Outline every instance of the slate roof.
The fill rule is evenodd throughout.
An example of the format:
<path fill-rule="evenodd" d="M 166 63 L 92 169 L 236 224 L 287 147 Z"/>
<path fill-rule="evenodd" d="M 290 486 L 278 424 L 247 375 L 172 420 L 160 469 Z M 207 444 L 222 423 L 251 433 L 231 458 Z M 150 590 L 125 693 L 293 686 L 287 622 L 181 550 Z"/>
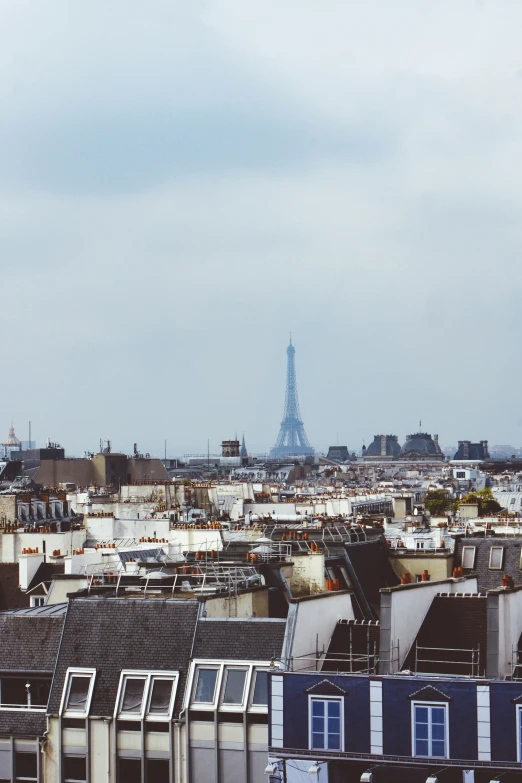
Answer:
<path fill-rule="evenodd" d="M 9 736 L 42 737 L 47 728 L 47 719 L 45 713 L 34 713 L 19 711 L 8 712 L 0 711 L 0 736 Z"/>
<path fill-rule="evenodd" d="M 44 616 L 6 613 L 0 615 L 0 671 L 46 672 L 53 673 L 56 662 L 64 620 L 63 616 Z"/>
<path fill-rule="evenodd" d="M 228 619 L 203 619 L 199 619 L 195 640 L 193 658 L 229 660 L 269 660 L 280 657 L 282 653 L 286 624 L 284 620 L 268 620 L 256 619 L 242 620 Z"/>
<path fill-rule="evenodd" d="M 487 600 L 485 595 L 461 595 L 456 594 L 447 596 L 437 595 L 431 605 L 416 638 L 418 645 L 429 649 L 419 650 L 416 668 L 415 655 L 415 641 L 409 652 L 403 668 L 421 673 L 448 674 L 466 676 L 485 676 L 487 649 Z M 480 652 L 471 654 L 472 648 Z"/>
<path fill-rule="evenodd" d="M 28 587 L 28 591 L 30 591 L 35 587 L 43 582 L 51 582 L 54 576 L 64 573 L 64 563 L 49 563 L 45 562 L 40 564 Z"/>
<path fill-rule="evenodd" d="M 168 670 L 179 671 L 180 675 L 174 713 L 180 713 L 194 635 L 199 603 L 193 600 L 93 599 L 79 598 L 70 601 L 49 702 L 49 714 L 58 714 L 66 673 L 68 667 L 89 667 L 97 670 L 90 713 L 95 716 L 113 716 L 120 675 L 122 669 Z"/>
<path fill-rule="evenodd" d="M 376 621 L 371 623 L 365 622 L 344 621 L 340 620 L 334 630 L 323 666 L 321 671 L 352 671 L 356 672 L 368 670 L 376 661 L 379 652 L 380 626 Z"/>
<path fill-rule="evenodd" d="M 359 543 L 351 543 L 345 546 L 345 558 L 355 597 L 359 610 L 356 614 L 356 619 L 378 620 L 380 605 L 380 589 L 386 587 L 392 587 L 399 584 L 400 580 L 393 570 L 389 561 L 386 546 L 381 535 L 379 538 Z"/>
<path fill-rule="evenodd" d="M 477 573 L 478 591 L 484 592 L 501 586 L 503 574 L 509 574 L 513 579 L 515 587 L 522 585 L 522 572 L 520 568 L 521 560 L 522 538 L 505 538 L 495 535 L 485 537 L 483 533 L 480 537 L 470 536 L 460 538 L 456 543 L 454 565 L 462 566 L 462 550 L 464 546 L 476 547 L 474 565 L 472 569 L 465 569 L 465 573 Z M 492 546 L 504 548 L 502 568 L 498 570 L 489 570 L 490 550 Z"/>

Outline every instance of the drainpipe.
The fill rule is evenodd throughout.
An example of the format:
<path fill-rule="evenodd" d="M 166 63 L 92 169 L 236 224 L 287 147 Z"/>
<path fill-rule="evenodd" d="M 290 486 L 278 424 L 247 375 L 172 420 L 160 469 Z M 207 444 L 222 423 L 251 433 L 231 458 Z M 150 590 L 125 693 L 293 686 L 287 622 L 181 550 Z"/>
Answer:
<path fill-rule="evenodd" d="M 111 718 L 104 718 L 104 721 L 103 721 L 107 728 L 107 783 L 110 783 L 110 762 L 111 758 L 110 749 L 110 744 L 111 735 L 110 730 Z"/>
<path fill-rule="evenodd" d="M 58 719 L 58 781 L 63 781 L 62 747 L 63 742 L 62 739 L 62 718 L 61 713 Z"/>
<path fill-rule="evenodd" d="M 91 783 L 91 747 L 90 749 L 91 741 L 90 723 L 89 714 L 86 717 L 86 749 L 87 753 L 86 760 L 86 783 Z"/>
<path fill-rule="evenodd" d="M 45 746 L 47 742 L 47 738 L 49 733 L 49 729 L 46 729 L 43 733 L 41 738 L 40 738 L 38 743 L 40 752 L 45 758 Z M 41 783 L 42 779 L 42 763 L 40 758 L 38 769 L 38 783 Z M 47 718 L 47 723 L 49 726 L 49 718 Z M 45 771 L 44 776 L 45 778 Z"/>
<path fill-rule="evenodd" d="M 185 728 L 186 732 L 185 741 L 185 751 L 186 755 L 185 760 L 185 779 L 184 783 L 190 783 L 191 779 L 190 768 L 189 756 L 190 750 L 189 738 L 190 728 L 190 723 L 189 718 L 187 713 L 187 718 L 185 722 Z"/>
<path fill-rule="evenodd" d="M 116 781 L 118 780 L 117 747 L 117 720 L 118 719 L 114 718 L 113 725 L 113 744 L 112 755 L 113 759 L 114 779 Z"/>
<path fill-rule="evenodd" d="M 175 783 L 181 783 L 181 731 L 183 723 L 182 721 L 175 721 L 174 725 L 176 729 L 176 751 L 175 755 L 176 761 L 176 771 L 174 779 Z"/>

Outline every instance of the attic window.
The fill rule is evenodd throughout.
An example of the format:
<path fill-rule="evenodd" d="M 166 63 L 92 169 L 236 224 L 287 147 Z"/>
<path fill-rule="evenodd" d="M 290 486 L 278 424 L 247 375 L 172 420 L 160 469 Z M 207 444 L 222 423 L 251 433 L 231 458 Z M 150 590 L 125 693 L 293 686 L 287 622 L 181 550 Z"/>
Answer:
<path fill-rule="evenodd" d="M 117 702 L 117 715 L 126 720 L 171 720 L 178 680 L 178 672 L 162 672 L 124 671 L 121 676 Z"/>
<path fill-rule="evenodd" d="M 84 717 L 88 716 L 95 678 L 96 671 L 92 669 L 68 669 L 65 683 L 60 712 L 67 717 Z"/>
<path fill-rule="evenodd" d="M 197 672 L 197 678 L 194 698 L 194 702 L 199 703 L 205 703 L 209 704 L 214 702 L 215 698 L 216 680 L 217 680 L 218 670 L 214 669 L 199 668 Z"/>
<path fill-rule="evenodd" d="M 125 678 L 123 695 L 121 703 L 120 712 L 126 714 L 141 714 L 142 710 L 143 697 L 146 680 L 145 678 L 139 678 L 130 677 Z"/>
<path fill-rule="evenodd" d="M 491 547 L 490 551 L 489 566 L 489 570 L 498 570 L 502 569 L 504 547 Z"/>
<path fill-rule="evenodd" d="M 193 663 L 190 677 L 192 684 L 188 691 L 191 695 L 191 707 L 196 710 L 217 710 L 225 712 L 238 712 L 247 711 L 255 713 L 266 713 L 268 705 L 268 663 L 245 661 L 212 661 L 198 661 Z"/>
<path fill-rule="evenodd" d="M 466 569 L 471 569 L 474 567 L 475 559 L 476 547 L 468 546 L 464 546 L 462 552 L 462 567 Z"/>
<path fill-rule="evenodd" d="M 245 686 L 245 682 L 247 671 L 246 669 L 237 669 L 227 668 L 226 681 L 223 696 L 222 703 L 226 705 L 241 705 L 243 701 Z"/>
<path fill-rule="evenodd" d="M 268 674 L 266 671 L 258 670 L 255 676 L 255 682 L 252 700 L 252 706 L 268 706 Z"/>

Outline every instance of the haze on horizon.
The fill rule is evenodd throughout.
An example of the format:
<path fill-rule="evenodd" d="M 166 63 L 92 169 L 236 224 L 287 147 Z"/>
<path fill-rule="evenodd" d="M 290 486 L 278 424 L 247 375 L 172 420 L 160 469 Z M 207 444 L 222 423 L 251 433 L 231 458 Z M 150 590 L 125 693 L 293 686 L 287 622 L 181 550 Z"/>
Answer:
<path fill-rule="evenodd" d="M 382 431 L 404 437 L 421 422 L 445 444 L 487 438 L 492 443 L 522 444 L 520 343 L 522 160 L 522 5 L 514 0 L 404 0 L 394 3 L 372 0 L 191 0 L 109 0 L 74 3 L 63 0 L 0 0 L 0 329 L 0 440 L 13 419 L 19 437 L 26 438 L 29 418 L 39 445 L 49 437 L 62 443 L 70 454 L 97 448 L 100 438 L 110 438 L 115 449 L 162 452 L 167 437 L 169 453 L 202 452 L 243 431 L 250 451 L 267 451 L 275 442 L 283 410 L 286 352 L 290 330 L 295 344 L 300 407 L 310 442 L 319 450 L 337 442 L 356 448 Z"/>

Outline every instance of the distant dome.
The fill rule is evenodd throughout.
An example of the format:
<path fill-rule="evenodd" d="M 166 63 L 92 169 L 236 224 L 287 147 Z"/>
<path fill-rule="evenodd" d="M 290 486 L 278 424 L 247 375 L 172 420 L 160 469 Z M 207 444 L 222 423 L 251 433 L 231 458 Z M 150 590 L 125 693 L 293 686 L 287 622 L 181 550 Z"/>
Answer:
<path fill-rule="evenodd" d="M 401 448 L 397 436 L 391 435 L 375 435 L 373 441 L 366 450 L 365 457 L 370 458 L 398 458 L 401 452 Z"/>
<path fill-rule="evenodd" d="M 8 447 L 15 447 L 20 446 L 20 440 L 16 437 L 13 425 L 11 426 L 8 437 L 4 440 L 2 445 Z"/>
<path fill-rule="evenodd" d="M 413 457 L 417 455 L 427 457 L 431 456 L 436 457 L 443 457 L 442 452 L 438 443 L 438 437 L 436 434 L 433 439 L 431 434 L 418 432 L 412 435 L 408 435 L 405 443 L 402 448 L 401 453 L 401 457 Z"/>

